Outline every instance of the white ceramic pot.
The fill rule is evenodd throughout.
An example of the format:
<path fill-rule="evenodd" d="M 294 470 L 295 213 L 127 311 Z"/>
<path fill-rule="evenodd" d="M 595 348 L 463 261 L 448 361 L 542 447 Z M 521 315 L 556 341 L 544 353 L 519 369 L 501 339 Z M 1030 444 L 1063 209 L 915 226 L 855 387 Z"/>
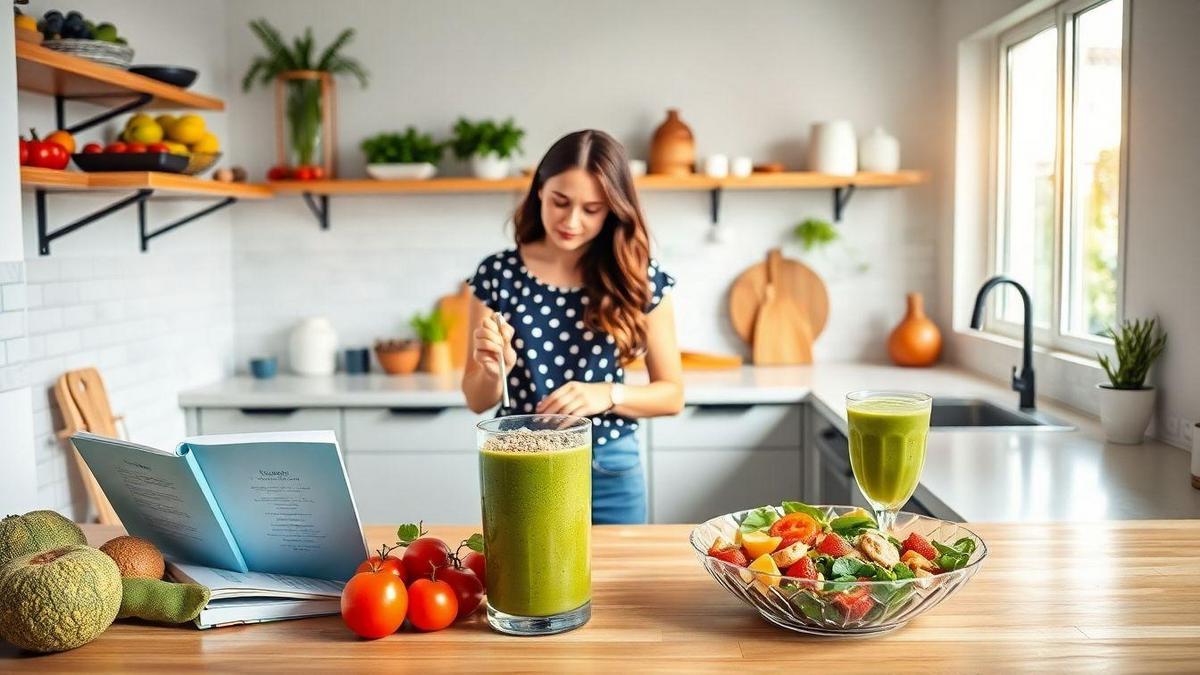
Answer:
<path fill-rule="evenodd" d="M 887 173 L 894 173 L 900 169 L 900 149 L 898 140 L 889 134 L 881 127 L 876 126 L 871 133 L 863 137 L 859 143 L 859 160 L 858 167 L 860 171 Z"/>
<path fill-rule="evenodd" d="M 476 154 L 471 157 L 470 162 L 472 172 L 475 177 L 488 180 L 497 180 L 509 177 L 511 170 L 511 160 L 507 158 L 502 158 L 493 152 L 483 155 Z"/>
<path fill-rule="evenodd" d="M 1104 384 L 1097 385 L 1100 399 L 1101 420 L 1108 442 L 1123 444 L 1141 444 L 1154 409 L 1155 391 L 1152 387 L 1141 389 L 1116 389 Z"/>
<path fill-rule="evenodd" d="M 705 158 L 703 165 L 703 172 L 706 176 L 716 178 L 723 178 L 728 176 L 729 172 L 729 158 L 723 154 L 715 154 Z"/>
<path fill-rule="evenodd" d="M 433 163 L 424 162 L 422 163 L 370 163 L 366 165 L 367 174 L 372 178 L 379 180 L 396 180 L 413 179 L 422 180 L 429 179 L 436 175 L 437 168 Z"/>
<path fill-rule="evenodd" d="M 753 172 L 753 161 L 751 157 L 745 156 L 738 156 L 733 159 L 730 164 L 730 173 L 736 177 L 745 177 L 750 176 Z"/>
<path fill-rule="evenodd" d="M 809 154 L 809 167 L 811 171 L 841 176 L 852 176 L 857 172 L 858 156 L 856 139 L 853 127 L 849 121 L 843 120 L 813 123 L 810 137 Z"/>
<path fill-rule="evenodd" d="M 334 374 L 336 366 L 337 335 L 331 323 L 323 317 L 308 317 L 298 322 L 291 332 L 289 340 L 289 353 L 291 369 L 297 374 L 310 376 L 329 375 Z"/>

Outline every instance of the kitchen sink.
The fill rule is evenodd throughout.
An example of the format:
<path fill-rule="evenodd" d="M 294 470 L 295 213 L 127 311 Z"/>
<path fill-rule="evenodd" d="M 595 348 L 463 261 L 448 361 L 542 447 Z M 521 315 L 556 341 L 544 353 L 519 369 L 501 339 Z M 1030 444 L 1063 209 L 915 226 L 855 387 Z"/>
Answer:
<path fill-rule="evenodd" d="M 1063 431 L 1074 430 L 1074 426 L 1034 410 L 1020 410 L 1001 406 L 982 399 L 956 398 L 941 398 L 935 397 L 932 403 L 930 426 L 935 430 L 978 430 L 1035 431 Z"/>

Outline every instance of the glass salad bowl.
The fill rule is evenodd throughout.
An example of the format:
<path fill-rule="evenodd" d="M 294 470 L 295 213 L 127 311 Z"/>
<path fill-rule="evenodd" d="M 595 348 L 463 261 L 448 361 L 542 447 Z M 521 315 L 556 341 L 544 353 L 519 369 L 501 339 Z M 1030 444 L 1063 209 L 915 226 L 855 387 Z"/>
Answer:
<path fill-rule="evenodd" d="M 859 580 L 844 581 L 812 580 L 760 572 L 708 555 L 709 548 L 718 537 L 734 542 L 742 521 L 756 509 L 727 514 L 712 519 L 694 528 L 689 540 L 705 569 L 724 588 L 754 608 L 769 622 L 793 631 L 823 636 L 872 635 L 895 630 L 953 595 L 979 570 L 987 552 L 986 544 L 976 534 L 960 524 L 905 512 L 899 513 L 890 534 L 901 542 L 913 531 L 932 541 L 948 543 L 969 539 L 975 546 L 962 567 L 928 576 L 887 581 Z M 862 510 L 849 506 L 816 506 L 829 520 Z M 850 598 L 854 599 L 855 610 L 846 609 Z M 777 507 L 773 507 L 781 517 L 785 512 Z M 869 594 L 870 602 L 861 598 Z"/>

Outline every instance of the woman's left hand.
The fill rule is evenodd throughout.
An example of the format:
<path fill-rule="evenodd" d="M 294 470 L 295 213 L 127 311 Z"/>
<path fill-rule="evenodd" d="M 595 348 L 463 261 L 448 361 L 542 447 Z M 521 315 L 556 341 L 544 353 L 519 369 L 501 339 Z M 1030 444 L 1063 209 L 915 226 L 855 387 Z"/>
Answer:
<path fill-rule="evenodd" d="M 540 414 L 558 414 L 580 416 L 590 416 L 607 411 L 612 405 L 612 384 L 607 382 L 599 383 L 585 383 L 572 381 L 565 384 L 551 393 L 538 404 L 536 412 Z"/>

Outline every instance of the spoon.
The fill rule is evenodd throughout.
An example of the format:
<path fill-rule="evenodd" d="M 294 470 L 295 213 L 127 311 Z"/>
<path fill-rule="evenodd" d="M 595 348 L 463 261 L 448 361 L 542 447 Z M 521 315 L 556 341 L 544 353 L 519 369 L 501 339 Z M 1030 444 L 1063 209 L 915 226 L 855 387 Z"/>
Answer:
<path fill-rule="evenodd" d="M 506 368 L 504 354 L 506 347 L 502 344 L 499 353 L 499 365 L 502 384 L 502 408 L 506 409 L 510 409 L 510 399 L 507 382 Z M 503 340 L 503 332 L 504 320 L 503 315 L 497 312 L 494 315 L 497 326 Z"/>

